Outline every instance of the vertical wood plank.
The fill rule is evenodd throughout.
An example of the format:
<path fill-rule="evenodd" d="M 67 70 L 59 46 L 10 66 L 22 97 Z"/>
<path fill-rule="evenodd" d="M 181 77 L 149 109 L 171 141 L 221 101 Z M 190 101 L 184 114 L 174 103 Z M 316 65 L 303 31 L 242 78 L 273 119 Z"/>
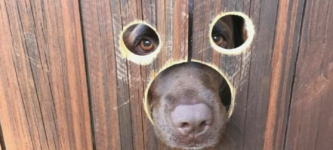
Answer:
<path fill-rule="evenodd" d="M 6 38 L 11 36 L 8 17 L 8 13 L 6 9 L 5 1 L 1 1 L 1 16 L 0 21 L 2 28 L 0 28 L 1 37 L 0 35 L 1 43 L 0 60 L 1 62 L 0 69 L 5 71 L 1 74 L 0 87 L 0 112 L 1 124 L 3 132 L 4 140 L 7 147 L 15 150 L 20 148 L 17 146 L 21 146 L 21 148 L 29 149 L 33 149 L 30 132 L 29 133 L 26 115 L 23 104 L 16 73 L 12 57 L 12 45 L 11 47 L 12 38 Z M 21 140 L 15 140 L 19 138 Z M 17 123 L 20 122 L 20 124 Z"/>
<path fill-rule="evenodd" d="M 84 0 L 80 2 L 83 28 L 84 43 L 86 51 L 88 76 L 90 97 L 92 109 L 93 126 L 94 134 L 95 147 L 97 150 L 104 149 L 121 149 L 120 141 L 117 99 L 117 75 L 115 54 L 114 52 L 116 48 L 115 44 L 117 44 L 117 34 L 119 34 L 121 29 L 118 24 L 120 23 L 119 18 L 121 18 L 118 10 L 119 6 L 118 1 L 96 1 Z M 119 76 L 121 76 L 119 72 Z"/>
<path fill-rule="evenodd" d="M 86 80 L 84 64 L 78 3 L 77 1 L 54 1 L 26 0 L 24 1 L 1 1 L 1 22 L 3 26 L 1 37 L 7 37 L 0 41 L 6 43 L 3 47 L 5 49 L 0 52 L 2 64 L 1 70 L 6 70 L 4 74 L 1 74 L 1 86 L 5 89 L 3 94 L 1 94 L 1 122 L 3 126 L 6 149 L 91 149 L 91 132 Z M 6 89 L 9 85 L 11 89 Z"/>
<path fill-rule="evenodd" d="M 274 149 L 278 150 L 284 148 L 285 134 L 288 121 L 289 109 L 290 104 L 291 94 L 294 78 L 294 70 L 295 70 L 297 54 L 299 46 L 299 38 L 301 35 L 301 23 L 303 18 L 304 6 L 305 1 L 301 0 L 295 0 L 291 1 L 285 0 L 280 0 L 279 4 L 278 13 L 278 17 L 275 34 L 275 37 L 272 61 L 272 77 L 267 119 L 267 122 L 265 132 L 264 149 Z"/>
<path fill-rule="evenodd" d="M 247 106 L 244 138 L 245 139 L 243 149 L 263 149 L 264 142 L 265 128 L 267 122 L 269 91 L 270 93 L 272 66 L 272 58 L 274 38 L 274 32 L 276 28 L 278 1 L 251 1 L 250 17 L 253 18 L 257 33 L 253 45 L 251 53 L 250 72 L 249 77 Z"/>
<path fill-rule="evenodd" d="M 332 139 L 333 131 L 332 129 L 333 121 L 331 109 L 333 108 L 332 102 L 333 92 L 332 93 L 333 83 L 333 54 L 332 50 L 333 42 L 333 31 L 330 26 L 333 22 L 333 2 L 321 0 L 319 1 L 307 1 L 306 3 L 304 17 L 302 24 L 303 26 L 301 32 L 299 51 L 296 68 L 295 81 L 292 93 L 289 122 L 285 146 L 285 149 L 305 150 L 316 149 L 333 149 Z"/>
<path fill-rule="evenodd" d="M 129 80 L 129 94 L 130 108 L 132 120 L 132 125 L 131 129 L 133 134 L 132 141 L 133 139 L 133 149 L 145 149 L 145 138 L 147 137 L 144 132 L 145 130 L 143 123 L 145 114 L 143 108 L 142 97 L 144 97 L 144 88 L 145 80 L 142 72 L 146 70 L 146 66 L 141 66 L 137 64 L 129 62 L 127 63 L 129 70 L 128 68 Z M 155 2 L 136 1 L 136 3 L 133 1 L 128 1 L 129 6 L 125 8 L 129 11 L 134 8 L 136 8 L 136 12 L 131 10 L 133 17 L 130 15 L 129 21 L 140 20 L 144 20 L 156 27 L 154 20 L 157 17 L 152 14 L 155 14 L 155 10 L 151 11 L 148 9 L 152 9 L 149 7 L 155 7 Z M 124 22 L 126 20 L 123 20 L 123 25 L 130 23 L 128 22 Z M 143 15 L 143 13 L 152 13 L 148 15 Z M 124 140 L 123 143 L 127 143 Z"/>
<path fill-rule="evenodd" d="M 124 58 L 122 58 L 120 49 L 122 48 L 118 46 L 116 50 L 117 56 L 116 58 L 117 62 L 117 75 L 124 76 L 121 78 L 117 78 L 118 91 L 117 99 L 119 107 L 118 108 L 119 115 L 120 133 L 120 137 L 122 149 L 134 149 L 135 145 L 139 143 L 132 143 L 135 141 L 133 131 L 132 125 L 136 126 L 132 118 L 135 119 L 135 117 L 131 111 L 132 101 L 130 85 L 131 80 L 129 76 L 132 69 L 131 62 L 129 62 Z M 124 27 L 129 23 L 138 19 L 143 16 L 137 13 L 138 6 L 137 5 L 137 1 L 133 0 L 120 0 L 120 11 L 121 19 L 118 23 Z M 118 37 L 120 38 L 116 38 L 118 42 L 122 37 Z M 134 63 L 132 67 L 138 67 Z M 116 35 L 120 36 L 120 32 Z M 124 28 L 119 28 L 122 29 Z"/>

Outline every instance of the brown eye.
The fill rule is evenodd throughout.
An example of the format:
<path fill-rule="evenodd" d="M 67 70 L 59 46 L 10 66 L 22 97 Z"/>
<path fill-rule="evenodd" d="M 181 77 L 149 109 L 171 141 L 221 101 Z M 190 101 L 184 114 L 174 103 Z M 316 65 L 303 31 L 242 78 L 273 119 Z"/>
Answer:
<path fill-rule="evenodd" d="M 216 34 L 211 37 L 213 37 L 213 41 L 219 46 L 223 46 L 222 45 L 224 42 L 224 38 L 220 35 Z"/>
<path fill-rule="evenodd" d="M 145 38 L 141 40 L 139 44 L 140 49 L 144 51 L 150 51 L 154 49 L 154 45 L 151 40 Z"/>

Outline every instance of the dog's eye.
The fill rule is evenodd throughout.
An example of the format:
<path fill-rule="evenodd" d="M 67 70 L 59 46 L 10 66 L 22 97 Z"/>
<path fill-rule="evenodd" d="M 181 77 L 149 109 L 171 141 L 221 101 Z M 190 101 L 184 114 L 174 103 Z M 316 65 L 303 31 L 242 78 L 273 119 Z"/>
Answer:
<path fill-rule="evenodd" d="M 222 35 L 216 34 L 215 33 L 212 37 L 214 42 L 218 45 L 218 46 L 223 47 L 227 46 L 227 42 Z"/>
<path fill-rule="evenodd" d="M 144 38 L 139 42 L 138 46 L 140 49 L 141 50 L 145 52 L 148 52 L 154 50 L 155 47 L 153 43 L 150 39 L 146 38 Z"/>

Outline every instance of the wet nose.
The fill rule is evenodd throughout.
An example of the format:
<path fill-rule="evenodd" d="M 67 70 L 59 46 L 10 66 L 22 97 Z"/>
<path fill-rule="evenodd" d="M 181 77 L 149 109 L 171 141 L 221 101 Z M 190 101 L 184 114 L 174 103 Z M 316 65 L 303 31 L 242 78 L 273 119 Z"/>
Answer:
<path fill-rule="evenodd" d="M 207 131 L 211 125 L 213 120 L 212 112 L 210 108 L 210 107 L 205 104 L 201 103 L 197 104 L 189 105 L 178 105 L 171 114 L 171 118 L 173 126 L 176 128 L 179 133 L 185 136 L 187 136 L 193 134 L 199 134 L 207 132 Z"/>

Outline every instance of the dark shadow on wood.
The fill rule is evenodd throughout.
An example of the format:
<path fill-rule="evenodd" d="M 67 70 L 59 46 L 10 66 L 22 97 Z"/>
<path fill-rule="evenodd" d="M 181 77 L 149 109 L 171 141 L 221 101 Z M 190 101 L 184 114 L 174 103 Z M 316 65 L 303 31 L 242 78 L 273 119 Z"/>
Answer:
<path fill-rule="evenodd" d="M 287 136 L 289 128 L 289 121 L 290 117 L 291 103 L 293 95 L 294 86 L 296 75 L 298 58 L 299 54 L 300 43 L 300 39 L 298 39 L 298 41 L 295 59 L 294 67 L 292 80 L 291 85 L 291 90 L 289 99 L 289 103 L 287 111 L 287 116 L 286 121 L 287 119 L 285 130 L 283 145 L 283 149 L 286 149 Z M 303 9 L 301 21 L 301 25 L 299 31 L 300 32 L 298 37 L 302 37 L 303 26 L 305 13 L 306 11 L 306 7 L 307 1 L 305 0 L 303 5 Z"/>
<path fill-rule="evenodd" d="M 1 150 L 6 150 L 6 148 L 3 134 L 2 129 L 1 122 L 0 124 L 0 146 Z"/>
<path fill-rule="evenodd" d="M 194 3 L 193 0 L 189 0 L 189 15 L 188 30 L 188 41 L 189 39 L 188 44 L 188 62 L 190 62 L 192 57 L 192 49 L 193 39 L 192 35 L 193 35 L 192 31 L 193 25 L 193 7 Z"/>
<path fill-rule="evenodd" d="M 81 27 L 81 31 L 82 41 L 83 45 L 84 59 L 86 74 L 86 75 L 87 93 L 89 105 L 90 120 L 91 128 L 91 132 L 92 146 L 93 150 L 96 150 L 95 133 L 94 119 L 92 103 L 91 92 L 90 80 L 89 82 L 90 77 L 88 63 L 88 58 L 86 44 L 84 36 L 85 35 L 83 19 L 82 6 L 82 1 L 78 1 L 80 7 L 79 8 L 80 23 Z"/>
<path fill-rule="evenodd" d="M 242 17 L 234 15 L 232 15 L 233 27 L 234 31 L 233 29 L 234 35 L 234 43 L 235 43 L 234 47 L 236 48 L 242 45 L 246 40 L 245 38 L 244 40 L 242 36 L 243 34 L 244 19 Z"/>
<path fill-rule="evenodd" d="M 223 76 L 223 78 L 224 80 L 222 82 L 219 89 L 219 95 L 223 105 L 224 105 L 227 111 L 229 110 L 229 105 L 230 107 L 232 99 L 231 95 L 231 91 L 229 86 L 227 82 L 224 78 Z"/>

